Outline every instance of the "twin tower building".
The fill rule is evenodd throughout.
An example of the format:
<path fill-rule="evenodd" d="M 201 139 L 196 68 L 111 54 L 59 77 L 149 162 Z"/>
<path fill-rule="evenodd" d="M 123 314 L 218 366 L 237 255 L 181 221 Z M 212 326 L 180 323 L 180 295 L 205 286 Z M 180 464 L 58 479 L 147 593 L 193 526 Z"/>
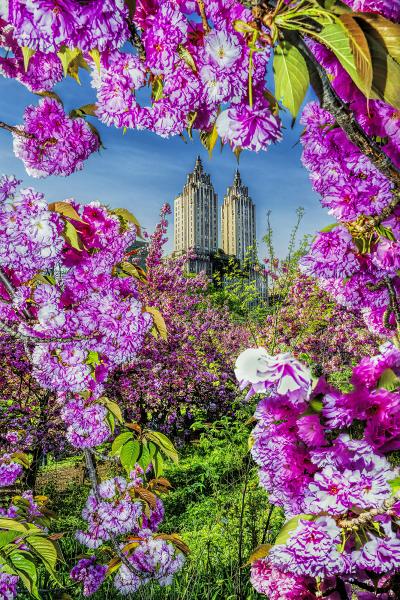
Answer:
<path fill-rule="evenodd" d="M 186 183 L 181 194 L 176 197 L 174 205 L 174 255 L 179 256 L 191 249 L 193 257 L 188 267 L 191 272 L 206 271 L 207 275 L 212 275 L 215 253 L 219 250 L 218 203 L 218 198 L 210 179 L 210 175 L 204 172 L 200 157 L 198 157 L 193 172 L 188 175 Z M 256 245 L 256 231 L 255 206 L 248 194 L 248 188 L 242 184 L 240 173 L 236 170 L 233 183 L 227 190 L 221 210 L 221 239 L 222 249 L 225 255 L 235 257 L 242 263 L 249 248 Z"/>

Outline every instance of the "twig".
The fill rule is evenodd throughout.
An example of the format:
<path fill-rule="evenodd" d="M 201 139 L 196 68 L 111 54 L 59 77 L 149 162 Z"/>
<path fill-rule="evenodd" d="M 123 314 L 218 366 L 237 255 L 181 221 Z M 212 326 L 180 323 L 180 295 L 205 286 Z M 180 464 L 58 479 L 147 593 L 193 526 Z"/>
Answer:
<path fill-rule="evenodd" d="M 397 328 L 400 332 L 400 308 L 398 299 L 396 291 L 392 281 L 389 277 L 385 277 L 384 279 L 386 286 L 388 290 L 389 297 L 391 310 L 395 317 L 397 325 Z"/>
<path fill-rule="evenodd" d="M 207 35 L 210 31 L 210 26 L 209 26 L 205 10 L 204 0 L 197 0 L 198 5 L 201 18 L 204 31 Z"/>
<path fill-rule="evenodd" d="M 139 57 L 142 61 L 146 61 L 146 54 L 144 46 L 141 38 L 139 34 L 133 21 L 128 21 L 128 27 L 130 34 L 130 40 L 133 46 L 137 49 Z"/>
<path fill-rule="evenodd" d="M 360 526 L 366 525 L 369 521 L 373 520 L 377 515 L 387 514 L 391 515 L 391 509 L 396 502 L 400 500 L 400 492 L 399 492 L 389 499 L 385 500 L 385 501 L 381 507 L 372 509 L 364 512 L 352 519 L 342 519 L 337 522 L 338 526 L 344 529 L 354 530 Z"/>
<path fill-rule="evenodd" d="M 91 338 L 83 336 L 70 337 L 66 338 L 52 337 L 43 338 L 18 332 L 14 330 L 2 322 L 0 320 L 0 328 L 11 337 L 13 337 L 21 341 L 26 342 L 30 342 L 36 344 L 61 343 L 69 343 L 77 341 L 87 340 Z"/>
<path fill-rule="evenodd" d="M 343 580 L 339 578 L 337 578 L 336 591 L 337 591 L 339 595 L 341 600 L 349 600 L 349 597 Z"/>
<path fill-rule="evenodd" d="M 0 121 L 0 128 L 2 128 L 14 134 L 30 139 L 34 139 L 36 136 L 33 134 L 29 133 L 14 126 L 12 126 L 2 121 Z"/>
<path fill-rule="evenodd" d="M 269 510 L 267 518 L 262 537 L 261 544 L 264 544 L 266 540 L 267 535 L 269 530 L 269 527 L 273 511 L 274 511 L 275 505 L 271 504 Z"/>
<path fill-rule="evenodd" d="M 0 281 L 4 286 L 11 299 L 13 299 L 15 295 L 15 290 L 12 284 L 8 278 L 4 273 L 0 267 Z M 29 312 L 24 309 L 21 311 L 24 317 L 28 319 L 30 318 Z"/>

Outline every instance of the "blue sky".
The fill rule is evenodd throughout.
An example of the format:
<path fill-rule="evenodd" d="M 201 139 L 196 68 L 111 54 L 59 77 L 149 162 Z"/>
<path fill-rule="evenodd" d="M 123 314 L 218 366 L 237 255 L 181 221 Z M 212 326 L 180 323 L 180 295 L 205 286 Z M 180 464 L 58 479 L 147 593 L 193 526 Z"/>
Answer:
<path fill-rule="evenodd" d="M 114 207 L 126 207 L 134 213 L 146 229 L 151 232 L 157 221 L 160 207 L 165 202 L 173 203 L 174 198 L 182 189 L 188 172 L 193 169 L 196 156 L 200 154 L 206 171 L 210 173 L 221 204 L 227 187 L 232 181 L 237 162 L 229 148 L 225 147 L 222 153 L 216 148 L 211 160 L 198 140 L 185 144 L 180 138 L 162 139 L 149 132 L 128 131 L 124 136 L 121 130 L 106 127 L 96 122 L 106 148 L 92 156 L 86 163 L 83 170 L 66 178 L 53 176 L 43 179 L 35 179 L 27 176 L 21 161 L 15 158 L 12 151 L 11 134 L 0 129 L 0 173 L 15 174 L 24 181 L 24 185 L 30 185 L 45 193 L 48 201 L 58 201 L 72 196 L 82 202 L 96 200 Z M 312 192 L 307 173 L 300 163 L 301 146 L 298 142 L 301 131 L 300 124 L 290 130 L 290 122 L 287 118 L 284 141 L 259 154 L 243 152 L 240 158 L 239 167 L 244 183 L 248 186 L 257 210 L 257 235 L 260 240 L 265 230 L 267 210 L 271 210 L 276 249 L 279 255 L 284 256 L 291 229 L 295 220 L 295 209 L 302 205 L 306 211 L 300 233 L 314 233 L 329 222 L 329 215 L 320 207 L 317 195 Z M 28 104 L 36 104 L 38 98 L 16 81 L 0 78 L 0 120 L 15 125 L 21 124 L 24 107 Z M 96 101 L 94 91 L 89 85 L 87 74 L 83 73 L 81 86 L 71 79 L 66 80 L 54 88 L 63 99 L 66 110 Z M 170 237 L 169 248 L 172 242 L 172 227 L 170 227 Z"/>

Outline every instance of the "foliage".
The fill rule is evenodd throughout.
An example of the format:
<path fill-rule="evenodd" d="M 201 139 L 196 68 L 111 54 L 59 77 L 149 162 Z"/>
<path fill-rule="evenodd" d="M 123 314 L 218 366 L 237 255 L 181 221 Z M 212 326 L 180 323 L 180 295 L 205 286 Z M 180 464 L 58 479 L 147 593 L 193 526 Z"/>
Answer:
<path fill-rule="evenodd" d="M 231 318 L 239 323 L 243 323 L 248 326 L 252 323 L 258 324 L 263 322 L 267 313 L 267 274 L 257 256 L 257 249 L 253 247 L 248 247 L 245 258 L 242 263 L 233 257 L 230 257 L 227 263 L 222 263 L 221 267 L 215 269 L 211 282 L 208 288 L 207 292 L 214 306 L 224 306 L 228 308 Z"/>
<path fill-rule="evenodd" d="M 146 598 L 153 600 L 187 598 L 198 600 L 206 598 L 238 598 L 240 589 L 243 597 L 254 599 L 259 596 L 251 590 L 248 579 L 248 566 L 243 568 L 253 547 L 264 539 L 272 542 L 280 527 L 283 517 L 277 508 L 268 519 L 270 508 L 265 491 L 258 486 L 256 470 L 249 462 L 247 439 L 249 429 L 244 424 L 252 412 L 253 406 L 238 401 L 235 405 L 236 412 L 235 417 L 226 417 L 213 423 L 199 419 L 192 427 L 200 433 L 198 440 L 188 444 L 182 449 L 180 463 L 167 466 L 165 474 L 173 487 L 163 498 L 166 514 L 162 527 L 163 532 L 179 531 L 191 550 L 184 568 L 175 578 L 170 588 L 161 588 L 156 585 L 146 589 Z M 69 483 L 71 461 L 58 461 L 40 471 L 38 482 L 40 491 L 51 497 L 58 510 L 58 514 L 53 529 L 58 532 L 74 531 L 84 526 L 81 516 L 84 500 L 82 490 L 88 487 L 87 483 Z M 67 582 L 69 568 L 82 550 L 70 535 L 65 535 L 60 541 L 66 564 L 58 575 L 61 581 Z M 102 591 L 94 595 L 94 599 L 118 597 L 105 586 Z M 68 594 L 75 598 L 83 598 L 78 589 L 69 587 Z M 99 465 L 100 470 L 106 469 L 108 477 L 113 473 L 109 463 Z M 238 558 L 238 542 L 241 534 L 243 538 L 242 547 L 242 559 Z M 244 499 L 244 516 L 240 517 L 243 498 L 243 490 L 247 480 L 247 489 Z M 41 573 L 41 586 L 46 587 L 46 575 Z"/>
<path fill-rule="evenodd" d="M 134 358 L 152 324 L 160 332 L 163 320 L 155 308 L 150 315 L 139 301 L 135 279 L 124 271 L 125 248 L 135 239 L 136 221 L 126 210 L 115 214 L 95 202 L 82 207 L 73 201 L 48 204 L 31 188 L 17 192 L 19 182 L 15 178 L 3 176 L 0 181 L 1 272 L 0 283 L 2 328 L 11 346 L 10 360 L 4 392 L 15 391 L 19 382 L 19 402 L 1 400 L 1 419 L 16 429 L 2 432 L 2 455 L 0 461 L 0 487 L 15 493 L 24 468 L 29 469 L 32 461 L 32 484 L 38 467 L 39 451 L 48 450 L 54 442 L 54 433 L 49 429 L 49 440 L 37 439 L 46 435 L 54 404 L 58 409 L 58 420 L 65 423 L 67 442 L 77 450 L 83 450 L 92 488 L 82 512 L 86 526 L 75 534 L 81 544 L 92 551 L 102 548 L 98 555 L 83 556 L 71 571 L 71 579 L 82 584 L 86 595 L 97 591 L 106 577 L 113 575 L 114 587 L 125 593 L 136 590 L 154 577 L 163 586 L 170 582 L 174 573 L 182 567 L 187 548 L 176 535 L 165 536 L 157 531 L 164 514 L 163 504 L 156 494 L 170 485 L 162 476 L 165 459 L 177 460 L 177 451 L 165 435 L 125 422 L 120 407 L 104 395 L 104 382 L 114 369 Z M 61 556 L 48 529 L 50 525 L 43 497 L 25 491 L 12 497 L 10 506 L 1 509 L 2 565 L 0 575 L 1 594 L 13 598 L 19 585 L 24 585 L 35 598 L 39 598 L 37 562 L 42 563 L 51 575 L 50 586 L 59 585 L 54 569 Z M 95 450 L 115 434 L 118 426 L 125 443 L 114 454 L 127 472 L 126 480 L 116 468 L 115 477 L 99 482 L 94 461 Z M 32 459 L 20 449 L 33 450 Z M 20 393 L 33 378 L 34 385 Z"/>
<path fill-rule="evenodd" d="M 189 278 L 185 272 L 186 257 L 172 260 L 163 258 L 163 251 L 166 241 L 168 207 L 164 207 L 160 222 L 150 240 L 146 262 L 145 281 L 138 281 L 138 290 L 144 306 L 156 306 L 162 315 L 168 332 L 166 339 L 149 337 L 133 362 L 115 373 L 107 388 L 107 394 L 123 406 L 128 417 L 144 424 L 187 437 L 191 435 L 189 427 L 198 409 L 206 412 L 208 418 L 214 419 L 230 410 L 236 391 L 233 369 L 235 355 L 249 343 L 249 333 L 245 327 L 234 323 L 226 307 L 215 308 L 206 293 L 207 282 L 203 274 Z"/>
<path fill-rule="evenodd" d="M 274 330 L 274 317 L 270 314 L 266 320 L 264 331 L 261 335 L 263 345 L 268 349 L 274 342 L 276 350 L 280 352 L 289 351 L 308 363 L 318 375 L 330 376 L 355 365 L 362 357 L 373 355 L 377 351 L 380 340 L 368 331 L 360 314 L 348 310 L 336 304 L 330 296 L 320 289 L 314 280 L 299 273 L 293 283 L 279 309 L 279 316 Z"/>

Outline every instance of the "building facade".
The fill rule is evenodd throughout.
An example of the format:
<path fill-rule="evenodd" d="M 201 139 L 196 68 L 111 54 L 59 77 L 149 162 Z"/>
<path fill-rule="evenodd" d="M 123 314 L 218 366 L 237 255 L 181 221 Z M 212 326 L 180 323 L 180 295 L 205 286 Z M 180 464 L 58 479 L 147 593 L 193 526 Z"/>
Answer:
<path fill-rule="evenodd" d="M 260 297 L 260 302 L 265 302 L 267 297 L 267 281 L 257 260 L 255 206 L 249 196 L 248 189 L 242 182 L 240 174 L 236 169 L 233 183 L 227 190 L 221 210 L 221 232 L 222 250 L 218 245 L 218 199 L 209 175 L 205 172 L 200 158 L 198 156 L 193 172 L 188 175 L 186 183 L 181 194 L 176 197 L 174 204 L 174 246 L 172 256 L 177 257 L 190 253 L 190 257 L 187 262 L 187 271 L 193 273 L 199 273 L 203 271 L 210 277 L 219 273 L 220 285 L 229 286 L 239 279 L 237 269 L 241 270 L 240 281 L 254 282 Z M 236 265 L 233 269 L 232 264 Z"/>
<path fill-rule="evenodd" d="M 188 268 L 193 272 L 198 272 L 205 270 L 210 276 L 212 272 L 211 260 L 218 247 L 218 199 L 209 175 L 205 173 L 200 157 L 198 157 L 193 172 L 188 175 L 186 183 L 181 194 L 176 197 L 174 204 L 174 255 L 177 256 L 191 251 L 193 255 Z"/>
<path fill-rule="evenodd" d="M 237 257 L 242 262 L 244 261 L 248 248 L 256 246 L 256 229 L 255 206 L 248 194 L 248 188 L 243 185 L 239 171 L 236 171 L 233 183 L 227 190 L 221 211 L 222 248 L 225 253 Z"/>

